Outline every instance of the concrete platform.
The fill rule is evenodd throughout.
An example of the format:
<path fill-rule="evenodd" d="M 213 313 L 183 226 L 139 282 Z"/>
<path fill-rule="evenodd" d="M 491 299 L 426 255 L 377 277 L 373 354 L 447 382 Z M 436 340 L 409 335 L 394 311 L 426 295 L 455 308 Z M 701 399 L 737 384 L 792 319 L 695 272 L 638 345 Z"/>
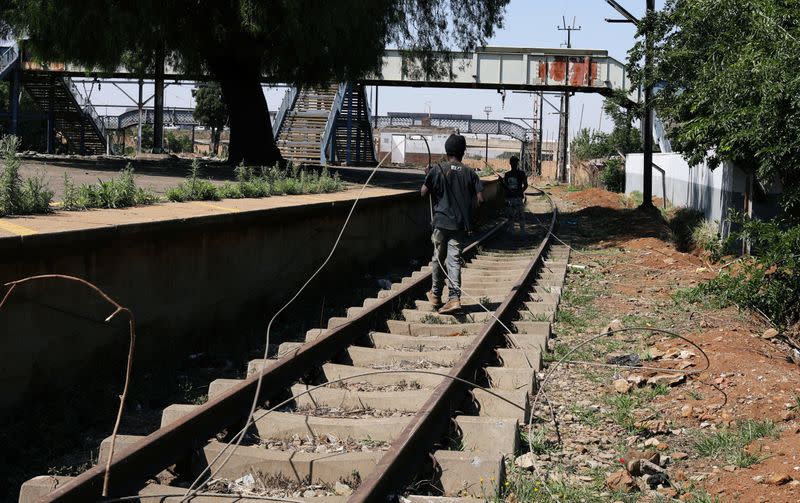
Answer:
<path fill-rule="evenodd" d="M 73 212 L 59 211 L 51 214 L 7 217 L 0 218 L 0 250 L 26 241 L 43 239 L 45 235 L 57 235 L 60 239 L 67 238 L 64 234 L 83 233 L 95 230 L 115 230 L 136 231 L 138 226 L 145 227 L 179 225 L 185 226 L 193 221 L 235 214 L 280 210 L 293 207 L 311 208 L 315 205 L 343 202 L 353 202 L 361 188 L 351 188 L 338 193 L 276 196 L 264 198 L 227 199 L 218 201 L 198 201 L 182 203 L 164 203 L 120 209 L 100 209 Z M 406 190 L 371 187 L 365 190 L 362 199 L 366 200 L 410 192 Z"/>

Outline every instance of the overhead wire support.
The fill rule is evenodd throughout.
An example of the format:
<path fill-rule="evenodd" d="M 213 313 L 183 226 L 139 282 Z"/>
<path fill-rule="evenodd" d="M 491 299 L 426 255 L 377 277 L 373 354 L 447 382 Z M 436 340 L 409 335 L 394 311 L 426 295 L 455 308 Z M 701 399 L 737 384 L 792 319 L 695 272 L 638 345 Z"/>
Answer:
<path fill-rule="evenodd" d="M 559 160 L 557 172 L 558 181 L 565 182 L 569 179 L 567 172 L 568 168 L 569 134 L 569 117 L 570 93 L 566 90 L 562 96 L 562 102 L 559 132 Z M 582 26 L 575 26 L 576 18 L 574 17 L 571 25 L 567 25 L 566 18 L 562 15 L 562 25 L 557 27 L 558 31 L 567 31 L 567 40 L 565 45 L 567 49 L 571 49 L 571 35 L 573 31 L 582 31 Z M 569 84 L 569 56 L 566 56 L 566 61 L 565 84 Z"/>
<path fill-rule="evenodd" d="M 653 93 L 652 74 L 652 54 L 654 50 L 654 41 L 652 35 L 649 31 L 644 34 L 645 38 L 644 77 L 644 115 L 642 119 L 642 126 L 644 139 L 642 192 L 643 199 L 640 209 L 650 210 L 655 208 L 652 201 L 653 142 L 653 108 L 652 97 Z M 624 20 L 605 19 L 607 22 L 618 23 L 628 22 L 637 26 L 641 26 L 641 21 L 623 7 L 615 0 L 604 0 L 622 16 Z M 650 16 L 655 10 L 655 0 L 646 0 L 646 14 Z"/>

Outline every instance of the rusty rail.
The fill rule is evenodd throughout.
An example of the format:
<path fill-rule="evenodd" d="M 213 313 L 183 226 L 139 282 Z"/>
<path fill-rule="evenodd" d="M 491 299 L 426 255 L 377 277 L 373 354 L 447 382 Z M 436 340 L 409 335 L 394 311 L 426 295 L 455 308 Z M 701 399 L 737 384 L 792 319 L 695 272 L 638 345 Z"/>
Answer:
<path fill-rule="evenodd" d="M 112 459 L 107 466 L 96 465 L 44 497 L 41 502 L 84 502 L 101 500 L 104 478 L 108 468 L 112 475 L 108 495 L 113 497 L 135 493 L 152 476 L 185 458 L 200 441 L 205 441 L 225 429 L 245 422 L 258 382 L 259 374 L 254 374 L 216 398 L 206 403 L 172 423 L 150 434 Z M 402 297 L 422 294 L 430 282 L 430 271 L 364 311 L 346 324 L 325 331 L 324 335 L 275 362 L 264 370 L 259 401 L 263 402 L 273 398 L 297 381 L 366 334 L 377 320 L 388 316 L 396 300 Z M 470 253 L 501 229 L 505 222 L 501 222 L 466 248 L 464 253 Z"/>
<path fill-rule="evenodd" d="M 467 398 L 468 386 L 454 379 L 446 379 L 437 388 L 386 453 L 382 456 L 375 469 L 365 479 L 349 499 L 347 503 L 384 503 L 405 486 L 410 476 L 417 471 L 412 468 L 424 465 L 437 442 L 441 440 L 456 409 Z M 549 245 L 556 223 L 557 211 L 551 200 L 553 211 L 547 234 L 526 270 L 512 288 L 512 292 L 496 310 L 493 317 L 448 375 L 474 382 L 483 362 L 487 360 L 492 350 L 502 342 L 503 330 L 499 320 L 506 320 L 527 293 Z"/>

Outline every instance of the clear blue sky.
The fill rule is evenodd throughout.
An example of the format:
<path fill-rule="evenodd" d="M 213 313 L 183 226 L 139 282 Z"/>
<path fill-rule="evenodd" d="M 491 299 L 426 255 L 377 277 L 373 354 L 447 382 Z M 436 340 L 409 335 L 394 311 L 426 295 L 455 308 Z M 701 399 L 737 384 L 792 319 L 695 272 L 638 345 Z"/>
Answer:
<path fill-rule="evenodd" d="M 634 42 L 635 28 L 629 24 L 606 23 L 604 18 L 618 18 L 616 11 L 603 0 L 512 0 L 507 9 L 503 26 L 487 44 L 498 46 L 527 47 L 558 47 L 566 41 L 566 32 L 556 30 L 565 16 L 569 25 L 575 17 L 575 23 L 583 29 L 572 34 L 572 48 L 598 49 L 607 50 L 612 57 L 624 62 L 627 57 L 627 52 Z M 484 107 L 492 106 L 491 118 L 531 115 L 532 99 L 530 95 L 507 93 L 504 107 L 500 96 L 495 90 L 467 90 L 381 87 L 379 94 L 379 114 L 389 111 L 421 112 L 470 114 L 476 117 L 484 117 Z M 571 134 L 575 133 L 579 126 L 594 128 L 610 129 L 609 121 L 601 118 L 602 97 L 578 94 L 571 100 Z M 100 92 L 95 88 L 91 97 L 94 103 L 130 104 L 126 97 L 111 86 L 105 85 Z M 190 106 L 190 87 L 169 86 L 164 93 L 167 106 Z M 619 0 L 633 15 L 642 16 L 645 8 L 645 0 Z M 554 113 L 546 115 L 544 124 L 545 138 L 554 136 L 557 129 L 558 117 Z M 284 91 L 280 88 L 266 92 L 271 111 L 278 107 Z M 99 113 L 119 114 L 121 109 L 100 109 Z M 126 91 L 135 97 L 136 86 L 130 86 Z M 663 7 L 664 0 L 656 0 L 657 9 Z M 145 90 L 146 96 L 152 95 L 152 88 Z M 553 110 L 545 107 L 546 113 Z"/>

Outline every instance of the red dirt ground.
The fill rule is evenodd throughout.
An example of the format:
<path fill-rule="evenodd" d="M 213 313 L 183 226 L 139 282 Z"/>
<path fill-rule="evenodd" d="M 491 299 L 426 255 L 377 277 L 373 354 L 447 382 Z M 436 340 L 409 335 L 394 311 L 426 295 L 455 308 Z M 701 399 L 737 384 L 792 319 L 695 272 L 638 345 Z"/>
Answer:
<path fill-rule="evenodd" d="M 786 358 L 792 349 L 778 338 L 770 340 L 759 337 L 767 328 L 756 315 L 731 308 L 714 310 L 698 306 L 689 316 L 685 326 L 692 331 L 682 333 L 701 347 L 710 359 L 710 367 L 700 375 L 672 388 L 669 394 L 658 398 L 666 418 L 676 427 L 704 431 L 711 425 L 721 428 L 747 418 L 775 421 L 780 430 L 780 438 L 753 442 L 747 449 L 764 457 L 762 461 L 747 468 L 724 466 L 724 461 L 698 457 L 681 465 L 677 479 L 701 475 L 699 484 L 720 501 L 751 502 L 799 502 L 800 496 L 800 410 L 791 408 L 800 394 L 800 368 Z M 668 226 L 657 217 L 626 209 L 621 195 L 594 188 L 571 193 L 557 186 L 550 191 L 563 202 L 562 216 L 578 235 L 587 237 L 588 247 L 594 249 L 617 249 L 622 252 L 604 260 L 602 266 L 595 264 L 608 290 L 602 301 L 604 313 L 638 314 L 671 295 L 677 287 L 685 288 L 714 277 L 717 269 L 702 252 L 683 253 L 676 250 L 670 239 Z M 674 339 L 656 345 L 665 350 L 680 346 Z M 767 484 L 770 478 L 785 475 L 782 485 Z M 702 368 L 703 360 L 698 354 L 690 368 Z M 689 440 L 674 438 L 673 444 L 691 444 Z M 573 259 L 585 264 L 588 258 L 573 255 Z M 686 417 L 686 405 L 692 406 L 692 412 Z"/>

